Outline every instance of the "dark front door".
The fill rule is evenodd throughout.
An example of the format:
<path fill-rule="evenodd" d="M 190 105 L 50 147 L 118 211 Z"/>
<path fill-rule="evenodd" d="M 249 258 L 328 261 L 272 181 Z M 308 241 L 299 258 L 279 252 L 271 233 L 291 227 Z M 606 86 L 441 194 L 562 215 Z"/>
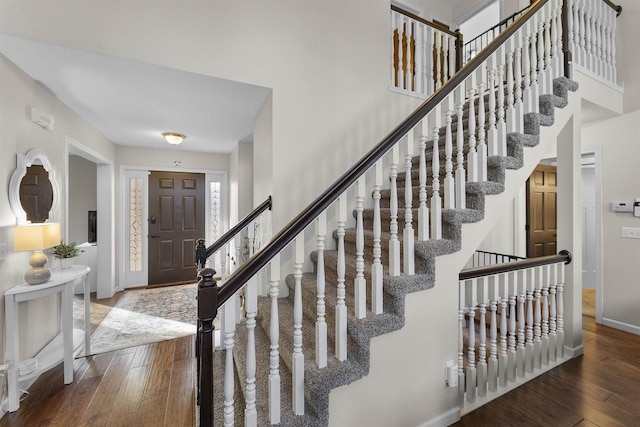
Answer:
<path fill-rule="evenodd" d="M 545 165 L 538 165 L 527 182 L 527 216 L 526 220 L 527 234 L 527 257 L 537 257 L 557 254 L 557 249 L 556 241 L 557 237 L 557 223 L 556 219 L 557 205 L 557 170 L 555 166 Z"/>
<path fill-rule="evenodd" d="M 151 172 L 149 180 L 149 274 L 148 285 L 192 282 L 196 282 L 196 272 L 194 255 L 196 239 L 204 237 L 205 230 L 205 181 L 204 174 L 198 174 L 171 172 Z"/>

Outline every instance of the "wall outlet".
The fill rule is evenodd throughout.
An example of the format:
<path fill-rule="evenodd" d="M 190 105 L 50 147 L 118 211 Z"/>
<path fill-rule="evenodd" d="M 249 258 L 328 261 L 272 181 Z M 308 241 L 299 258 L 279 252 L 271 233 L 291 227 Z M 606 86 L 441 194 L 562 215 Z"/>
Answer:
<path fill-rule="evenodd" d="M 6 257 L 7 247 L 7 243 L 0 243 L 0 260 L 4 259 Z"/>
<path fill-rule="evenodd" d="M 622 227 L 622 230 L 621 237 L 625 238 L 640 239 L 640 228 L 630 227 Z"/>

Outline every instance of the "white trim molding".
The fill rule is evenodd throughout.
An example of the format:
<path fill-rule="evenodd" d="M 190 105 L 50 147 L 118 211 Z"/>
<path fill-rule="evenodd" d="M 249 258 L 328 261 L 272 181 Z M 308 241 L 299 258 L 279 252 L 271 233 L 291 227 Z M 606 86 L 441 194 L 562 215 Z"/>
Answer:
<path fill-rule="evenodd" d="M 610 327 L 638 335 L 640 335 L 640 326 L 638 326 L 619 321 L 607 318 L 602 318 L 602 324 L 606 326 Z"/>

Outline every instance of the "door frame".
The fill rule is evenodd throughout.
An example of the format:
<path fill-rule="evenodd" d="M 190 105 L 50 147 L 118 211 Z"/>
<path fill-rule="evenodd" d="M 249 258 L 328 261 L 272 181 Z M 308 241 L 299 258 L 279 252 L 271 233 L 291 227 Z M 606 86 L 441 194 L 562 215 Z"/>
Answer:
<path fill-rule="evenodd" d="M 142 238 L 143 249 L 142 270 L 138 275 L 137 283 L 126 283 L 129 275 L 126 269 L 127 262 L 126 258 L 129 239 L 128 229 L 125 225 L 128 213 L 127 190 L 127 177 L 144 173 L 144 182 L 143 209 L 142 218 L 148 218 L 148 174 L 153 171 L 179 172 L 190 173 L 201 173 L 205 175 L 205 213 L 211 213 L 211 195 L 209 190 L 212 182 L 221 182 L 221 200 L 222 232 L 226 231 L 228 227 L 229 205 L 228 172 L 223 170 L 209 170 L 193 168 L 173 167 L 155 167 L 124 165 L 120 165 L 119 176 L 119 202 L 120 206 L 119 219 L 120 235 L 118 265 L 119 263 L 119 278 L 117 290 L 121 291 L 128 288 L 143 287 L 148 285 L 148 239 Z M 205 215 L 205 237 L 210 236 L 210 215 Z M 145 221 L 143 225 L 143 234 L 147 234 L 148 226 Z"/>
<path fill-rule="evenodd" d="M 113 297 L 115 290 L 115 234 L 114 221 L 115 217 L 114 174 L 114 166 L 112 161 L 68 136 L 65 136 L 65 197 L 64 238 L 68 242 L 69 216 L 69 155 L 76 155 L 96 164 L 97 198 L 97 210 L 99 214 L 97 218 L 97 235 L 102 236 L 97 247 L 97 281 L 96 285 L 97 299 Z"/>
<path fill-rule="evenodd" d="M 596 323 L 603 324 L 603 307 L 604 295 L 603 288 L 604 284 L 603 273 L 603 205 L 602 179 L 603 175 L 602 147 L 581 147 L 581 157 L 592 156 L 594 161 L 595 175 L 595 201 L 596 205 L 595 214 L 596 273 L 595 275 L 596 303 Z M 514 247 L 521 248 L 526 240 L 526 233 L 524 229 L 526 214 L 526 208 L 524 190 L 526 183 L 518 194 L 514 202 L 515 218 L 520 218 L 522 226 L 514 234 Z M 557 156 L 553 155 L 552 156 L 541 160 L 556 160 Z"/>

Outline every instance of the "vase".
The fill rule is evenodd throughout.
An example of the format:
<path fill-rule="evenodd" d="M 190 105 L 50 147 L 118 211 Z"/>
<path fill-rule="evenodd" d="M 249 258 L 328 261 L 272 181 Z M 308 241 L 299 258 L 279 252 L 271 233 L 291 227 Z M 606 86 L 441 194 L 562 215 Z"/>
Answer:
<path fill-rule="evenodd" d="M 73 267 L 73 258 L 61 258 L 60 261 L 60 268 L 65 269 L 67 269 Z"/>

